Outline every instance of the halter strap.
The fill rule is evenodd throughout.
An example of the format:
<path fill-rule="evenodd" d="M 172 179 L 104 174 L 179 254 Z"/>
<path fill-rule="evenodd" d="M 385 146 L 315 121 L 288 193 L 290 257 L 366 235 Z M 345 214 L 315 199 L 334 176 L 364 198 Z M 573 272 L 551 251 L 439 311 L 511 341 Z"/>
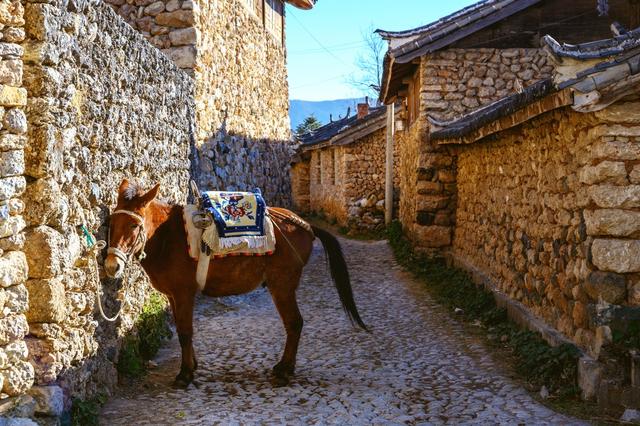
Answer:
<path fill-rule="evenodd" d="M 140 262 L 147 256 L 144 250 L 147 238 L 145 224 L 145 218 L 142 216 L 132 211 L 123 209 L 119 209 L 112 213 L 111 216 L 119 214 L 124 214 L 134 218 L 138 222 L 142 229 L 138 233 L 132 250 L 135 250 L 135 246 L 138 242 L 142 241 L 142 248 L 138 258 Z M 126 264 L 134 254 L 133 251 L 129 253 L 125 253 L 125 252 L 116 247 L 109 247 L 106 254 L 112 254 L 121 260 Z"/>
<path fill-rule="evenodd" d="M 144 225 L 145 220 L 144 217 L 132 211 L 123 209 L 119 209 L 112 213 L 111 216 L 119 214 L 125 214 L 130 216 L 137 220 L 140 224 Z"/>

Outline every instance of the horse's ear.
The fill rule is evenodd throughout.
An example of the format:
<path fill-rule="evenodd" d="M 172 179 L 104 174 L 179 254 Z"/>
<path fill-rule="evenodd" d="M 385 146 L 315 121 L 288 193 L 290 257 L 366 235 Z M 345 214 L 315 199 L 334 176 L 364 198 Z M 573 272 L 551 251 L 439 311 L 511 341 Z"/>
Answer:
<path fill-rule="evenodd" d="M 121 183 L 119 187 L 118 193 L 121 194 L 122 194 L 129 188 L 130 184 L 128 179 L 124 178 Z"/>
<path fill-rule="evenodd" d="M 140 199 L 146 207 L 146 205 L 147 205 L 157 197 L 160 188 L 160 184 L 157 184 L 150 190 L 140 197 Z"/>
<path fill-rule="evenodd" d="M 125 178 L 126 179 L 123 179 L 119 187 L 118 192 L 118 196 L 117 198 L 118 204 L 124 202 L 125 198 L 125 194 L 128 189 L 129 189 L 130 185 L 130 184 L 129 180 Z"/>

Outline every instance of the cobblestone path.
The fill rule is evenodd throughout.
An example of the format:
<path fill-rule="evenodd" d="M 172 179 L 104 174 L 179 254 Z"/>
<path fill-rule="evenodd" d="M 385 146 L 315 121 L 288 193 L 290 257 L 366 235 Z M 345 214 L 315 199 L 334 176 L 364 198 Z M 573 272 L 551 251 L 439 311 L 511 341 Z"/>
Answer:
<path fill-rule="evenodd" d="M 506 376 L 505 372 L 478 340 L 467 333 L 430 299 L 421 284 L 414 281 L 397 266 L 386 242 L 342 241 L 350 265 L 355 295 L 363 319 L 372 329 L 371 335 L 352 328 L 339 305 L 337 294 L 329 278 L 321 248 L 316 244 L 313 257 L 306 270 L 298 295 L 305 324 L 298 360 L 297 374 L 289 388 L 272 388 L 267 371 L 278 361 L 284 342 L 284 331 L 268 294 L 264 289 L 247 296 L 221 300 L 201 299 L 198 305 L 194 339 L 200 364 L 195 385 L 185 391 L 173 389 L 169 386 L 178 369 L 179 351 L 175 339 L 157 358 L 158 365 L 143 382 L 121 390 L 119 397 L 110 401 L 101 412 L 101 425 L 323 424 L 377 425 L 396 424 L 581 424 L 577 421 L 555 413 L 532 399 L 526 391 Z"/>

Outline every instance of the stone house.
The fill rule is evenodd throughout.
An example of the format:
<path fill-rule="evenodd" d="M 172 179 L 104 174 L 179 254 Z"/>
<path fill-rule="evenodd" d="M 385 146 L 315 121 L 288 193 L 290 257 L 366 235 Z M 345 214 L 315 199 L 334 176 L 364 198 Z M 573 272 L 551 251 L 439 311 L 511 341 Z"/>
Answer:
<path fill-rule="evenodd" d="M 85 398 L 114 389 L 118 379 L 116 367 L 122 340 L 134 333 L 136 320 L 151 291 L 143 271 L 134 266 L 128 284 L 101 280 L 101 257 L 88 250 L 83 228 L 105 240 L 118 184 L 125 177 L 137 177 L 143 186 L 161 183 L 161 198 L 184 204 L 191 176 L 210 187 L 243 188 L 261 186 L 272 203 L 289 203 L 288 171 L 290 138 L 285 60 L 283 3 L 278 1 L 252 2 L 225 0 L 204 2 L 176 1 L 159 4 L 134 1 L 112 6 L 96 0 L 49 1 L 7 0 L 0 2 L 0 121 L 0 402 L 0 416 L 59 415 L 70 408 L 71 398 Z M 108 315 L 122 307 L 122 315 L 115 324 L 104 321 L 97 313 L 96 294 L 99 287 L 105 292 L 103 298 Z M 308 9 L 314 5 L 311 0 L 290 0 L 293 5 Z M 129 288 L 123 304 L 116 299 L 120 284 Z M 140 23 L 132 18 L 154 16 Z M 164 53 L 150 42 L 163 44 Z M 114 6 L 136 29 L 114 11 Z"/>
<path fill-rule="evenodd" d="M 290 204 L 289 162 L 291 146 L 285 40 L 285 2 L 303 9 L 311 9 L 316 0 L 138 0 L 132 1 L 106 0 L 123 19 L 136 29 L 152 44 L 160 49 L 181 68 L 194 77 L 195 123 L 196 142 L 199 152 L 197 164 L 199 183 L 206 188 L 248 189 L 260 187 L 270 203 L 285 206 Z"/>
<path fill-rule="evenodd" d="M 294 206 L 298 211 L 323 213 L 331 220 L 335 220 L 341 226 L 356 230 L 374 230 L 384 227 L 385 170 L 387 117 L 385 107 L 378 107 L 370 110 L 368 103 L 358 104 L 357 115 L 334 121 L 302 136 L 298 155 L 292 169 L 293 200 Z"/>
<path fill-rule="evenodd" d="M 637 262 L 640 203 L 636 169 L 640 154 L 636 143 L 640 106 L 637 102 L 640 30 L 626 31 L 640 24 L 637 6 L 627 1 L 610 2 L 609 16 L 600 15 L 593 1 L 575 1 L 569 9 L 560 1 L 487 1 L 474 5 L 427 26 L 399 33 L 379 32 L 389 41 L 382 98 L 386 103 L 403 101 L 409 113 L 407 131 L 396 134 L 400 165 L 400 219 L 405 230 L 418 248 L 446 258 L 471 272 L 476 280 L 494 291 L 498 300 L 509 307 L 509 312 L 554 343 L 572 341 L 585 352 L 580 364 L 582 396 L 629 406 L 637 405 L 638 381 L 615 382 L 597 361 L 611 339 L 612 323 L 629 324 L 632 318 L 640 318 L 640 267 Z M 609 389 L 629 386 L 612 401 Z"/>

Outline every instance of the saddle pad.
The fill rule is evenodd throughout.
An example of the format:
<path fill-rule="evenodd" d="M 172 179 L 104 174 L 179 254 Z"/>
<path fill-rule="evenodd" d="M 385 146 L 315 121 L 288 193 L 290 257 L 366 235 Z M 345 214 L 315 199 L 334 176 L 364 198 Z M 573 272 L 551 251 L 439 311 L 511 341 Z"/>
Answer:
<path fill-rule="evenodd" d="M 258 190 L 254 193 L 248 192 L 232 192 L 218 191 L 204 192 L 202 195 L 202 207 L 206 210 L 213 216 L 218 232 L 219 238 L 255 236 L 265 236 L 263 227 L 266 207 L 264 200 Z"/>
<path fill-rule="evenodd" d="M 211 257 L 216 258 L 220 258 L 230 256 L 262 256 L 271 255 L 275 252 L 276 242 L 273 223 L 267 216 L 263 216 L 262 228 L 265 235 L 259 236 L 229 237 L 223 239 L 219 236 L 217 226 L 213 225 L 208 228 L 204 231 L 195 227 L 193 223 L 193 215 L 199 211 L 195 205 L 188 205 L 184 207 L 183 219 L 187 236 L 188 249 L 190 257 L 195 260 L 199 260 L 201 253 L 201 243 L 204 242 L 212 251 Z"/>

